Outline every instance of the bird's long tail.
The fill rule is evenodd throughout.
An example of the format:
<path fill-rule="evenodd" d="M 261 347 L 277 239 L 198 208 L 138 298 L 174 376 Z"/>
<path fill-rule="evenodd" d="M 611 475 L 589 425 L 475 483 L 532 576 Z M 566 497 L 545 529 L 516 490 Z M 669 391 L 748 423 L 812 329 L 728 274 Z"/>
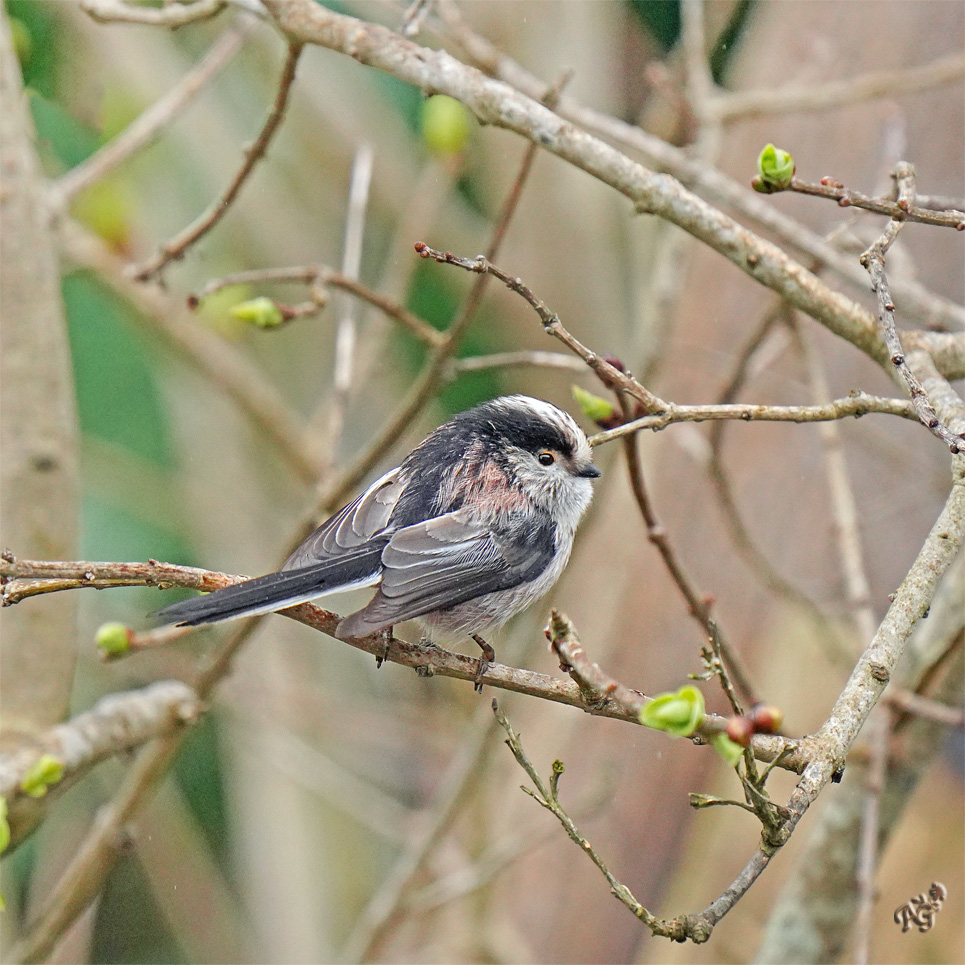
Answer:
<path fill-rule="evenodd" d="M 378 580 L 382 546 L 376 546 L 350 559 L 330 560 L 295 569 L 281 571 L 216 590 L 205 595 L 171 604 L 153 614 L 164 624 L 175 623 L 180 626 L 192 626 L 223 621 L 270 612 L 303 603 L 328 593 L 371 585 Z"/>

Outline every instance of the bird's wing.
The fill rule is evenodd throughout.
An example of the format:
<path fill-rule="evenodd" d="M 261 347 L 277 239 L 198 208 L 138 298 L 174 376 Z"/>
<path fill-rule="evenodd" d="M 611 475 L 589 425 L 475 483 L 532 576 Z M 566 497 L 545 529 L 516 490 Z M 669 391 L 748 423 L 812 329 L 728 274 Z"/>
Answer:
<path fill-rule="evenodd" d="M 497 528 L 473 519 L 463 509 L 401 529 L 392 535 L 382 553 L 382 579 L 377 593 L 369 605 L 346 619 L 339 627 L 339 637 L 359 637 L 438 609 L 446 609 L 495 591 L 511 588 L 537 578 L 551 562 L 555 548 L 555 527 L 548 517 L 511 520 Z"/>
<path fill-rule="evenodd" d="M 395 469 L 378 479 L 360 496 L 326 521 L 299 545 L 284 564 L 282 570 L 297 569 L 344 556 L 355 555 L 360 548 L 384 532 L 405 485 L 400 469 Z"/>

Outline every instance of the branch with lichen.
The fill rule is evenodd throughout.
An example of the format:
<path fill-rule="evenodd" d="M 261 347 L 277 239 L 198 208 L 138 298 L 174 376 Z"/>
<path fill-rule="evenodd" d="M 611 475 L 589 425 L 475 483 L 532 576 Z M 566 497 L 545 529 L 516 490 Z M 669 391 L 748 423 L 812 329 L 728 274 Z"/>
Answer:
<path fill-rule="evenodd" d="M 137 748 L 154 738 L 190 724 L 200 715 L 200 703 L 193 689 L 178 681 L 160 681 L 140 689 L 108 695 L 87 711 L 28 740 L 0 756 L 0 796 L 7 801 L 12 846 L 17 846 L 39 817 L 37 804 L 51 791 L 63 789 L 106 758 Z"/>

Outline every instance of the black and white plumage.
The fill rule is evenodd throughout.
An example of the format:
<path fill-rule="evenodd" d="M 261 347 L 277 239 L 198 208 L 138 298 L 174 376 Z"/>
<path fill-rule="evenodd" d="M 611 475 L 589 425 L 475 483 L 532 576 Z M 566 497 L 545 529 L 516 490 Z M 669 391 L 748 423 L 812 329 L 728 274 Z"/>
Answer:
<path fill-rule="evenodd" d="M 366 586 L 378 586 L 370 603 L 341 621 L 336 632 L 340 638 L 360 638 L 417 617 L 433 631 L 473 635 L 498 626 L 542 595 L 556 582 L 569 557 L 576 528 L 592 497 L 591 479 L 599 476 L 585 434 L 566 412 L 547 402 L 519 395 L 499 398 L 462 412 L 430 434 L 398 467 L 374 482 L 364 493 L 325 522 L 295 550 L 280 571 L 166 607 L 157 615 L 165 621 L 191 626 L 277 610 L 331 593 Z"/>

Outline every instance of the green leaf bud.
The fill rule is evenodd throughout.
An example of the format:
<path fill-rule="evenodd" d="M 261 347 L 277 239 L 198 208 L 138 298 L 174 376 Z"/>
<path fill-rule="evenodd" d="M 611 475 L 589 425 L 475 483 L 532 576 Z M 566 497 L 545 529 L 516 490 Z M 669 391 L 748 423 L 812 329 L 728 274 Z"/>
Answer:
<path fill-rule="evenodd" d="M 242 321 L 248 322 L 262 328 L 276 327 L 285 321 L 283 313 L 273 300 L 265 296 L 261 296 L 240 303 L 231 308 L 230 312 L 232 316 Z"/>
<path fill-rule="evenodd" d="M 754 185 L 756 190 L 780 190 L 788 187 L 795 171 L 795 166 L 793 158 L 789 153 L 768 143 L 761 152 L 758 158 L 757 165 L 761 186 Z"/>
<path fill-rule="evenodd" d="M 11 835 L 10 827 L 7 817 L 8 806 L 5 798 L 0 796 L 0 852 L 4 851 L 9 846 Z"/>
<path fill-rule="evenodd" d="M 639 716 L 642 725 L 665 731 L 675 736 L 691 736 L 703 719 L 705 711 L 703 695 L 697 688 L 691 685 L 685 685 L 676 692 L 658 695 L 641 709 Z"/>
<path fill-rule="evenodd" d="M 732 767 L 736 765 L 743 755 L 743 748 L 724 734 L 718 734 L 710 737 L 710 742 L 713 747 L 725 760 Z"/>
<path fill-rule="evenodd" d="M 120 622 L 108 622 L 101 625 L 95 633 L 95 643 L 101 652 L 102 656 L 107 658 L 115 657 L 130 651 L 131 633 L 129 628 Z"/>
<path fill-rule="evenodd" d="M 585 415 L 594 422 L 604 422 L 612 418 L 615 413 L 615 407 L 611 402 L 573 384 L 572 389 L 573 397 Z"/>
<path fill-rule="evenodd" d="M 64 771 L 63 762 L 49 754 L 44 754 L 33 764 L 20 784 L 21 791 L 31 796 L 39 798 L 45 795 L 49 787 L 62 779 Z"/>

